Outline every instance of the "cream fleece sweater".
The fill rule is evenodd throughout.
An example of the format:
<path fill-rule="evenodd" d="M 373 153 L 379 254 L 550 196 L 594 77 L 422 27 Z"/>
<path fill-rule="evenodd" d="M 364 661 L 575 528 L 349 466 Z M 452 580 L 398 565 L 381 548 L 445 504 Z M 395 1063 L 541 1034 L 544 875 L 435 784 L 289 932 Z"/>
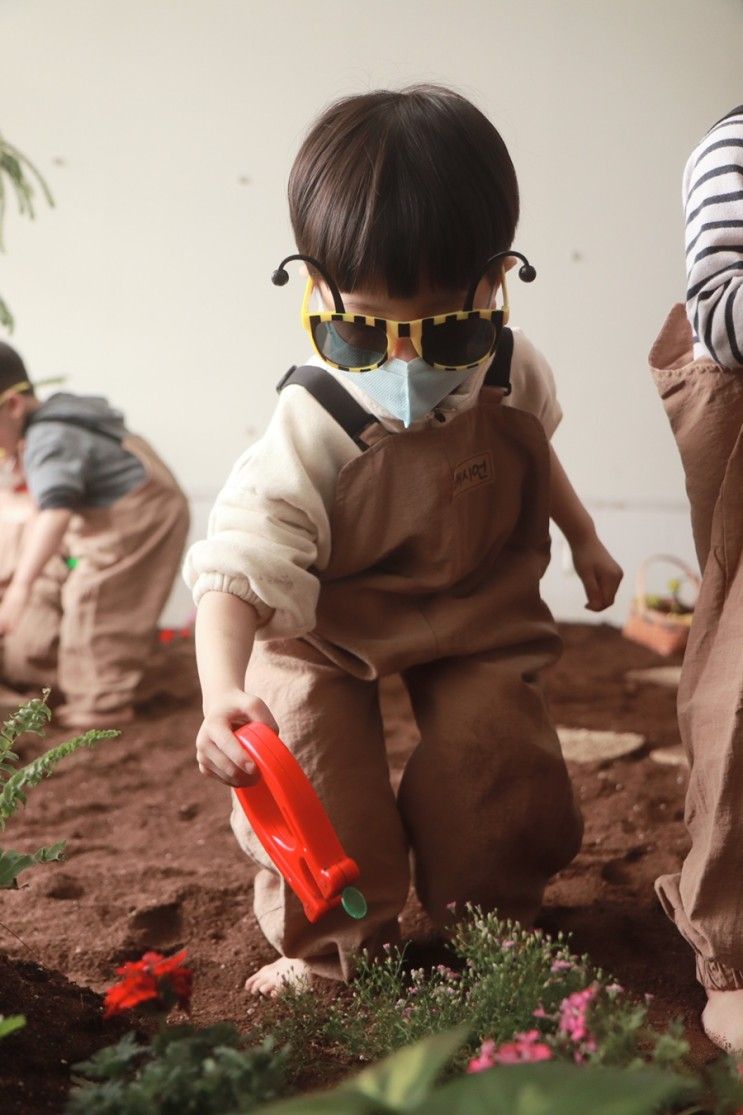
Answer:
<path fill-rule="evenodd" d="M 261 621 L 258 637 L 264 639 L 295 637 L 313 630 L 320 585 L 316 573 L 327 566 L 331 550 L 330 518 L 338 474 L 361 450 L 314 398 L 300 385 L 290 385 L 279 394 L 278 404 L 264 435 L 241 455 L 233 467 L 211 513 L 206 539 L 195 543 L 187 553 L 183 575 L 197 603 L 206 591 L 229 592 L 255 606 Z M 503 402 L 538 416 L 550 439 L 562 417 L 552 372 L 544 358 L 520 330 L 514 329 L 514 351 L 511 369 L 512 393 Z M 447 421 L 476 402 L 487 364 L 438 405 L 437 410 Z M 356 383 L 350 384 L 315 356 L 308 362 L 324 368 L 391 432 L 403 430 L 403 424 L 383 410 Z M 438 421 L 430 414 L 409 428 L 419 429 Z"/>

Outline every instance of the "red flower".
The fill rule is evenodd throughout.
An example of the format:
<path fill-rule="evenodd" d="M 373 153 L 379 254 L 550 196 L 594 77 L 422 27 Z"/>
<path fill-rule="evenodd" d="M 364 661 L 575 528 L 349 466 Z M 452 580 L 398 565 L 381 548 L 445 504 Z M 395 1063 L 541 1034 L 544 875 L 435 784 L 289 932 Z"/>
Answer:
<path fill-rule="evenodd" d="M 109 1017 L 133 1008 L 144 1003 L 151 1003 L 167 1011 L 176 1004 L 189 1011 L 194 972 L 183 964 L 186 954 L 186 949 L 168 958 L 154 951 L 145 953 L 140 961 L 126 963 L 117 969 L 117 973 L 124 978 L 106 991 L 104 1006 L 104 1017 Z"/>

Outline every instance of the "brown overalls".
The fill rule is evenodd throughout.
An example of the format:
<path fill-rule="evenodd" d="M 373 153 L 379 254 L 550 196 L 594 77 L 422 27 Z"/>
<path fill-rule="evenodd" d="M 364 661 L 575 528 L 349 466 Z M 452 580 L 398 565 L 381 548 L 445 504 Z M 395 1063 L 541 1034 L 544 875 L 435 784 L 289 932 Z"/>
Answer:
<path fill-rule="evenodd" d="M 707 988 L 725 989 L 743 988 L 743 373 L 727 371 L 707 359 L 693 359 L 692 335 L 683 304 L 673 308 L 650 354 L 651 369 L 673 429 L 685 471 L 695 543 L 703 578 L 683 666 L 678 698 L 679 726 L 691 767 L 685 819 L 693 843 L 679 873 L 658 878 L 655 886 L 663 907 L 695 952 L 698 979 Z"/>
<path fill-rule="evenodd" d="M 528 925 L 538 912 L 547 879 L 577 854 L 583 825 L 540 686 L 539 671 L 558 657 L 560 643 L 552 617 L 539 595 L 539 581 L 549 561 L 547 439 L 537 418 L 501 404 L 501 393 L 485 386 L 476 405 L 442 424 L 433 420 L 425 429 L 389 434 L 374 420 L 357 439 L 365 450 L 341 470 L 331 516 L 332 556 L 326 569 L 318 573 L 321 585 L 316 628 L 305 638 L 256 642 L 245 686 L 264 700 L 278 721 L 281 736 L 297 757 L 322 800 L 347 852 L 360 864 L 359 884 L 370 906 L 366 920 L 354 923 L 339 909 L 310 925 L 294 895 L 274 869 L 235 803 L 232 826 L 243 849 L 263 866 L 255 881 L 255 913 L 266 936 L 282 955 L 305 958 L 320 975 L 348 978 L 356 951 L 398 938 L 397 917 L 408 896 L 410 852 L 420 902 L 439 927 L 452 918 L 447 904 L 471 901 Z M 390 783 L 378 697 L 378 677 L 400 671 L 408 689 L 421 740 L 407 765 L 396 801 Z"/>
<path fill-rule="evenodd" d="M 144 483 L 104 508 L 84 508 L 73 517 L 63 545 L 78 562 L 61 584 L 57 626 L 52 628 L 50 609 L 38 614 L 32 600 L 15 631 L 3 640 L 3 675 L 12 684 L 57 684 L 65 697 L 64 711 L 69 715 L 94 720 L 97 714 L 110 714 L 130 706 L 155 646 L 156 625 L 178 570 L 190 519 L 186 499 L 173 476 L 146 441 L 128 433 L 122 445 L 141 461 L 148 475 Z M 37 645 L 42 631 L 50 650 L 40 669 Z"/>

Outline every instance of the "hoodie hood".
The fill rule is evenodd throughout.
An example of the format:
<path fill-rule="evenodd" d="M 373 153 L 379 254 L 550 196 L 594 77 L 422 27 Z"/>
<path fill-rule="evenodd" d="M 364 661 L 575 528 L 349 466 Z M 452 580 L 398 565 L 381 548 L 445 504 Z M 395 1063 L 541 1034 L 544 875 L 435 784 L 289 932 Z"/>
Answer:
<path fill-rule="evenodd" d="M 55 420 L 68 421 L 88 429 L 92 432 L 99 432 L 122 440 L 127 433 L 122 412 L 112 407 L 104 397 L 77 395 L 65 392 L 58 392 L 51 396 L 37 408 L 31 420 L 43 417 L 45 421 Z"/>

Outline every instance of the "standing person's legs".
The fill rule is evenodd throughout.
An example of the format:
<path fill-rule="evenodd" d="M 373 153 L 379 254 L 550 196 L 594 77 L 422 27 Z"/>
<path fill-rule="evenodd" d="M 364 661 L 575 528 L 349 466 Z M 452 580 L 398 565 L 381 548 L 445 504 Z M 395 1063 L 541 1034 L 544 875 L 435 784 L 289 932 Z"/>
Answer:
<path fill-rule="evenodd" d="M 353 971 L 354 957 L 363 946 L 374 953 L 382 944 L 398 938 L 397 917 L 406 900 L 409 886 L 408 849 L 390 783 L 376 681 L 362 681 L 348 674 L 303 640 L 256 642 L 246 680 L 246 689 L 262 698 L 276 718 L 281 738 L 298 760 L 322 802 L 347 854 L 357 861 L 361 872 L 358 884 L 369 906 L 366 918 L 354 922 L 340 908 L 330 912 L 313 924 L 306 919 L 301 903 L 274 867 L 250 827 L 238 802 L 233 800 L 232 826 L 241 848 L 262 866 L 255 879 L 254 908 L 261 930 L 284 959 L 266 966 L 247 981 L 248 990 L 269 994 L 277 992 L 283 978 L 309 971 L 332 978 L 348 978 Z M 302 962 L 298 965 L 286 964 L 286 957 Z"/>
<path fill-rule="evenodd" d="M 693 844 L 678 874 L 661 877 L 656 885 L 661 902 L 695 952 L 697 975 L 711 998 L 703 1019 L 706 1030 L 721 1043 L 743 1051 L 743 814 L 740 807 L 743 794 L 743 505 L 740 500 L 743 483 L 743 431 L 730 457 L 714 513 L 710 549 L 685 658 L 679 692 L 679 725 L 691 766 L 686 805 L 686 823 Z M 715 992 L 735 992 L 720 997 Z"/>
<path fill-rule="evenodd" d="M 690 778 L 686 802 L 686 822 L 692 845 L 679 873 L 658 878 L 655 887 L 664 908 L 695 952 L 697 977 L 707 991 L 708 1005 L 702 1018 L 705 1029 L 721 1046 L 743 1051 L 743 829 L 740 806 L 743 782 L 743 505 L 740 495 L 743 478 L 743 377 L 704 359 L 692 359 L 692 336 L 684 305 L 675 306 L 650 353 L 651 370 L 666 410 L 683 463 L 695 542 L 703 578 L 682 671 L 678 703 L 680 733 L 690 761 Z"/>
<path fill-rule="evenodd" d="M 160 487 L 150 482 L 126 495 L 109 508 L 87 513 L 81 531 L 72 536 L 78 562 L 65 584 L 62 597 L 63 612 L 59 652 L 59 683 L 67 699 L 60 713 L 60 719 L 73 727 L 131 720 L 133 699 L 154 647 L 157 622 L 177 573 L 188 529 L 189 516 L 185 499 L 178 489 Z"/>
<path fill-rule="evenodd" d="M 541 647 L 522 647 L 514 651 L 447 659 L 406 671 L 405 677 L 422 740 L 407 765 L 397 800 L 414 852 L 416 887 L 423 906 L 439 926 L 451 919 L 448 904 L 471 902 L 528 926 L 538 914 L 546 881 L 577 854 L 582 836 L 582 822 L 554 728 L 548 714 L 536 672 L 552 656 Z"/>

